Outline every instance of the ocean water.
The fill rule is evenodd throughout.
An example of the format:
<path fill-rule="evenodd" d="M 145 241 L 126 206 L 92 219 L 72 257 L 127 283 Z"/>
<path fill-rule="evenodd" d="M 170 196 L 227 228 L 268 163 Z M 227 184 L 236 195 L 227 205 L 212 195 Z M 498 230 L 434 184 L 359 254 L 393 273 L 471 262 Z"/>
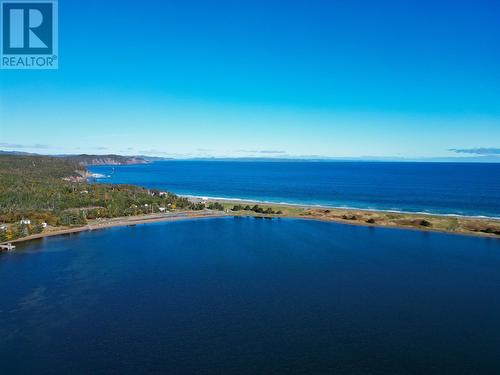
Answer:
<path fill-rule="evenodd" d="M 91 167 L 91 171 L 107 176 L 97 181 L 111 183 L 126 183 L 172 191 L 178 194 L 211 197 L 248 199 L 262 201 L 386 210 L 479 216 L 500 217 L 500 164 L 452 163 L 398 163 L 376 162 L 228 162 L 206 161 L 167 161 L 143 165 L 109 167 L 105 166 Z"/>
<path fill-rule="evenodd" d="M 221 218 L 143 225 L 62 236 L 21 244 L 16 252 L 0 254 L 0 373 L 7 374 L 287 374 L 500 374 L 500 240 L 286 219 Z"/>

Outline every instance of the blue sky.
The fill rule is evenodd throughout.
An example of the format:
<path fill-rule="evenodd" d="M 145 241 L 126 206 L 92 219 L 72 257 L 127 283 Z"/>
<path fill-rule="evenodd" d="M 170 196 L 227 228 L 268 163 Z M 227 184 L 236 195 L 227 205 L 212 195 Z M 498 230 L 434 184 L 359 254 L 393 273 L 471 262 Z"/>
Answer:
<path fill-rule="evenodd" d="M 199 156 L 323 156 L 356 157 L 363 156 L 428 157 L 477 154 L 486 149 L 491 153 L 500 153 L 500 8 L 498 1 L 355 1 L 191 1 L 109 1 L 60 1 L 59 71 L 0 71 L 0 148 L 43 153 L 104 153 L 143 154 L 180 157 Z"/>

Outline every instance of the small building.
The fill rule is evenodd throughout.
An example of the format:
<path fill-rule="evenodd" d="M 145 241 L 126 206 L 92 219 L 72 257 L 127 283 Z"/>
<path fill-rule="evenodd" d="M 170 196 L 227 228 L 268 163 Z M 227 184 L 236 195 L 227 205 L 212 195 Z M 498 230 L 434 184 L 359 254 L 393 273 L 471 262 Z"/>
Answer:
<path fill-rule="evenodd" d="M 159 196 L 166 196 L 169 194 L 166 192 L 161 192 L 160 191 Z"/>
<path fill-rule="evenodd" d="M 27 219 L 22 219 L 20 222 L 21 225 L 29 225 L 31 224 L 31 220 Z"/>
<path fill-rule="evenodd" d="M 89 193 L 88 190 L 84 190 L 79 193 L 83 194 L 88 194 Z"/>
<path fill-rule="evenodd" d="M 5 231 L 9 228 L 7 226 L 2 224 L 1 226 L 0 224 L 0 231 Z"/>
<path fill-rule="evenodd" d="M 164 207 L 159 207 L 159 211 L 161 212 L 165 212 L 166 210 L 166 208 Z"/>
<path fill-rule="evenodd" d="M 48 224 L 46 222 L 42 222 L 41 224 L 42 228 L 47 228 Z"/>

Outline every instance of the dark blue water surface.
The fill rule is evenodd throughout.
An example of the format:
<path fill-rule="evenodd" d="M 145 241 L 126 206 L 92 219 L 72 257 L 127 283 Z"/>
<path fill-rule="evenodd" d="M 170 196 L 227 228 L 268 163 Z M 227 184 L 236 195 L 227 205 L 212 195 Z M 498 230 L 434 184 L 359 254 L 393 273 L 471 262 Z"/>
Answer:
<path fill-rule="evenodd" d="M 262 220 L 247 218 L 223 218 L 144 225 L 50 238 L 21 245 L 16 252 L 0 254 L 0 374 L 133 374 L 144 373 L 177 374 L 500 374 L 500 240 L 413 231 L 361 227 L 301 220 Z"/>
<path fill-rule="evenodd" d="M 143 165 L 113 167 L 104 166 L 91 168 L 93 172 L 104 174 L 111 177 L 98 180 L 102 182 L 127 183 L 165 190 L 169 190 L 179 194 L 229 198 L 238 198 L 278 202 L 340 206 L 429 213 L 500 217 L 500 164 L 458 163 L 320 162 L 245 162 L 167 161 Z"/>

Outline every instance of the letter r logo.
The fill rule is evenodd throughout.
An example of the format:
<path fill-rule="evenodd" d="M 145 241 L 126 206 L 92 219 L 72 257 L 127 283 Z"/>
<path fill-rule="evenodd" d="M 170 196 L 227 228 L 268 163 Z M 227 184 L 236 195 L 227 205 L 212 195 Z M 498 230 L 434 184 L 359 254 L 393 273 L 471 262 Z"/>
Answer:
<path fill-rule="evenodd" d="M 10 48 L 24 48 L 24 37 L 26 30 L 29 34 L 28 41 L 28 48 L 49 48 L 37 35 L 35 30 L 43 24 L 43 14 L 37 9 L 29 9 L 28 18 L 29 22 L 27 30 L 24 23 L 25 17 L 24 15 L 25 9 L 10 9 Z"/>
<path fill-rule="evenodd" d="M 23 55 L 29 54 L 44 55 L 51 55 L 53 52 L 53 4 L 50 2 L 24 2 L 6 1 L 2 3 L 2 28 L 3 36 L 2 40 L 3 50 L 3 54 L 8 55 L 8 54 Z"/>

